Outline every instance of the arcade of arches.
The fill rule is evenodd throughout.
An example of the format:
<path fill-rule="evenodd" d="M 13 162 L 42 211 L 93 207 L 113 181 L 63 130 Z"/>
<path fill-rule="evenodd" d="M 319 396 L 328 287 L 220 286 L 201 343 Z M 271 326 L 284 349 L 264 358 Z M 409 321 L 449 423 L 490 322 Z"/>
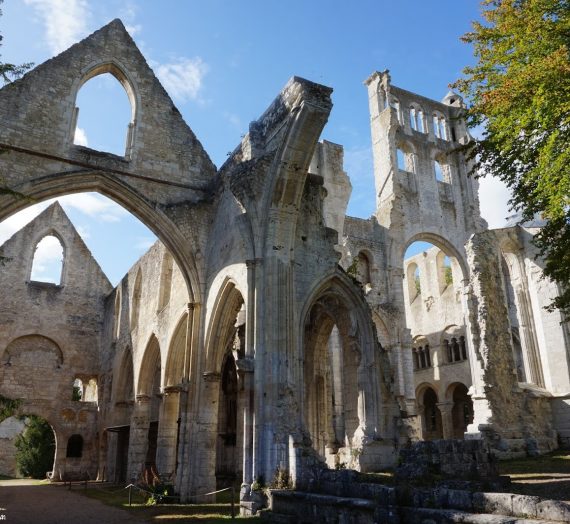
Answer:
<path fill-rule="evenodd" d="M 241 499 L 248 500 L 251 483 L 264 479 L 268 484 L 278 470 L 286 470 L 297 488 L 305 487 L 316 467 L 345 467 L 371 471 L 396 464 L 399 448 L 421 438 L 490 438 L 497 456 L 549 450 L 570 438 L 568 333 L 558 313 L 544 310 L 557 288 L 543 278 L 531 242 L 535 223 L 489 231 L 479 212 L 477 187 L 459 145 L 471 139 L 462 119 L 463 104 L 457 94 L 435 102 L 392 85 L 388 72 L 374 73 L 366 82 L 370 100 L 377 210 L 369 220 L 345 216 L 352 185 L 343 168 L 343 147 L 320 138 L 332 108 L 331 89 L 294 76 L 218 170 L 165 92 L 120 21 L 115 20 L 73 47 L 0 90 L 0 170 L 8 187 L 39 201 L 81 191 L 97 191 L 124 206 L 160 238 L 113 287 L 57 201 L 0 247 L 4 262 L 0 276 L 0 395 L 21 400 L 22 413 L 38 414 L 50 422 L 57 439 L 53 478 L 100 478 L 120 483 L 170 481 L 183 500 L 219 487 L 242 483 Z M 77 95 L 84 83 L 102 73 L 115 77 L 131 104 L 125 151 L 112 154 L 82 146 L 75 139 Z M 38 282 L 32 273 L 35 248 L 48 235 L 61 245 L 62 259 L 57 282 Z M 0 221 L 27 206 L 29 201 L 0 193 Z M 15 429 L 0 424 L 0 457 L 9 456 Z M 430 243 L 411 254 L 405 251 L 416 242 Z M 398 149 L 406 160 L 398 166 Z"/>

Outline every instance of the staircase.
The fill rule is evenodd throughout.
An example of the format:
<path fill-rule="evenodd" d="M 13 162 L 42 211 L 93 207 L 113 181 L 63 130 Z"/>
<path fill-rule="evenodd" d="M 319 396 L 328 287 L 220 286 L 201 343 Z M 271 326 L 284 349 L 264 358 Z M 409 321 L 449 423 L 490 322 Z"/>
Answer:
<path fill-rule="evenodd" d="M 317 493 L 286 490 L 270 490 L 270 508 L 261 512 L 263 521 L 278 524 L 449 524 L 453 523 L 476 524 L 551 524 L 570 523 L 570 504 L 559 501 L 506 493 L 488 493 L 440 488 L 434 489 L 423 489 L 387 486 L 352 482 L 343 486 L 342 482 L 332 486 L 320 485 Z"/>

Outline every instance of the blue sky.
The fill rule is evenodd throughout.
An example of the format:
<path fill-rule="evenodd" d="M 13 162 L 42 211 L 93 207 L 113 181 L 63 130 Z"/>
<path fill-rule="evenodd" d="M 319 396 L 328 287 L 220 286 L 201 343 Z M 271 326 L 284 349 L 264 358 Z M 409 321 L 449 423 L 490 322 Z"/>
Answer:
<path fill-rule="evenodd" d="M 163 0 L 6 0 L 0 30 L 4 36 L 1 60 L 16 63 L 45 61 L 114 18 L 121 18 L 150 64 L 216 165 L 220 166 L 248 129 L 248 124 L 263 112 L 291 76 L 296 75 L 333 87 L 334 107 L 322 137 L 345 147 L 345 167 L 354 185 L 348 214 L 367 218 L 375 211 L 367 94 L 362 82 L 375 70 L 390 69 L 393 84 L 435 99 L 441 99 L 448 90 L 447 85 L 461 75 L 461 69 L 472 61 L 471 49 L 458 39 L 479 16 L 479 0 L 354 0 L 287 0 Z M 152 233 L 117 205 L 95 194 L 66 196 L 61 203 L 114 284 L 153 241 Z M 123 147 L 129 108 L 125 93 L 115 81 L 99 77 L 86 84 L 79 95 L 79 132 L 77 140 L 97 149 L 114 151 Z M 492 226 L 499 227 L 505 214 L 506 191 L 495 180 L 482 183 L 482 211 Z M 0 243 L 38 212 L 30 208 L 0 225 Z M 114 115 L 111 121 L 98 121 L 105 112 Z"/>

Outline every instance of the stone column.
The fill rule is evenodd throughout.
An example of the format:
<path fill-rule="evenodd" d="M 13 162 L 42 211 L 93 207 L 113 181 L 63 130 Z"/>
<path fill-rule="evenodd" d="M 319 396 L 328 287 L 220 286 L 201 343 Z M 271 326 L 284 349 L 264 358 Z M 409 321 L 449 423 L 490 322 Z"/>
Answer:
<path fill-rule="evenodd" d="M 254 379 L 253 375 L 254 369 L 254 363 L 253 359 L 247 358 L 236 360 L 236 365 L 242 390 L 240 396 L 240 412 L 243 416 L 238 421 L 238 431 L 240 422 L 242 423 L 243 433 L 243 478 L 242 482 L 250 485 L 253 481 L 253 425 Z"/>
<path fill-rule="evenodd" d="M 221 377 L 219 373 L 207 372 L 202 375 L 202 388 L 200 407 L 195 425 L 193 452 L 192 456 L 193 462 L 193 474 L 194 482 L 192 488 L 194 492 L 199 494 L 215 490 L 216 486 L 216 479 L 215 472 L 216 466 L 218 418 Z"/>
<path fill-rule="evenodd" d="M 443 439 L 450 439 L 454 438 L 454 432 L 452 412 L 453 408 L 453 402 L 441 402 L 436 404 L 440 411 L 442 419 L 442 423 Z"/>
<path fill-rule="evenodd" d="M 127 481 L 131 482 L 138 481 L 141 477 L 144 470 L 144 465 L 148 448 L 148 435 L 150 423 L 150 419 L 151 397 L 146 395 L 137 395 L 131 420 L 129 441 Z"/>
<path fill-rule="evenodd" d="M 421 439 L 425 440 L 427 432 L 427 427 L 425 413 L 425 406 L 422 404 L 418 404 L 417 407 L 417 415 L 418 415 L 420 419 L 420 423 Z"/>
<path fill-rule="evenodd" d="M 173 480 L 176 470 L 176 459 L 179 412 L 180 388 L 175 386 L 165 388 L 160 409 L 160 413 L 157 442 L 157 470 L 160 475 Z"/>

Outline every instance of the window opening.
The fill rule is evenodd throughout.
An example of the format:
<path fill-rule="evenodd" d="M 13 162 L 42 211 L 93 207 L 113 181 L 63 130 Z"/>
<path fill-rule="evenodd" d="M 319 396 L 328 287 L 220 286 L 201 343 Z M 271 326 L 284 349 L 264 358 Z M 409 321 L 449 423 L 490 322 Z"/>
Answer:
<path fill-rule="evenodd" d="M 397 152 L 397 159 L 398 169 L 404 171 L 406 171 L 406 156 L 404 152 L 400 149 L 398 147 Z"/>
<path fill-rule="evenodd" d="M 33 258 L 30 280 L 36 282 L 42 282 L 60 285 L 62 279 L 64 256 L 64 250 L 61 242 L 55 235 L 47 235 L 40 240 L 36 246 Z"/>
<path fill-rule="evenodd" d="M 81 401 L 83 398 L 83 383 L 80 379 L 76 378 L 73 384 L 72 396 L 72 400 L 75 401 Z"/>
<path fill-rule="evenodd" d="M 132 298 L 131 309 L 131 330 L 135 329 L 138 324 L 141 298 L 142 290 L 142 277 L 140 267 L 136 275 L 135 280 Z"/>
<path fill-rule="evenodd" d="M 82 436 L 78 434 L 73 434 L 69 439 L 67 444 L 67 448 L 66 457 L 69 458 L 78 458 L 82 457 L 83 444 L 83 440 Z"/>
<path fill-rule="evenodd" d="M 410 126 L 412 130 L 417 130 L 416 110 L 412 107 L 411 109 L 410 107 Z"/>
<path fill-rule="evenodd" d="M 74 133 L 74 144 L 87 147 L 96 150 L 115 154 L 121 156 L 128 156 L 127 146 L 130 142 L 132 131 L 133 112 L 129 98 L 124 88 L 114 75 L 107 73 L 102 73 L 85 82 L 78 93 L 76 101 L 76 127 Z"/>
<path fill-rule="evenodd" d="M 158 310 L 162 310 L 170 301 L 173 270 L 173 258 L 167 250 L 164 254 L 162 262 L 159 295 L 158 306 Z"/>
<path fill-rule="evenodd" d="M 444 176 L 442 167 L 439 161 L 435 160 L 434 163 L 434 168 L 436 180 L 443 182 L 445 182 Z"/>

